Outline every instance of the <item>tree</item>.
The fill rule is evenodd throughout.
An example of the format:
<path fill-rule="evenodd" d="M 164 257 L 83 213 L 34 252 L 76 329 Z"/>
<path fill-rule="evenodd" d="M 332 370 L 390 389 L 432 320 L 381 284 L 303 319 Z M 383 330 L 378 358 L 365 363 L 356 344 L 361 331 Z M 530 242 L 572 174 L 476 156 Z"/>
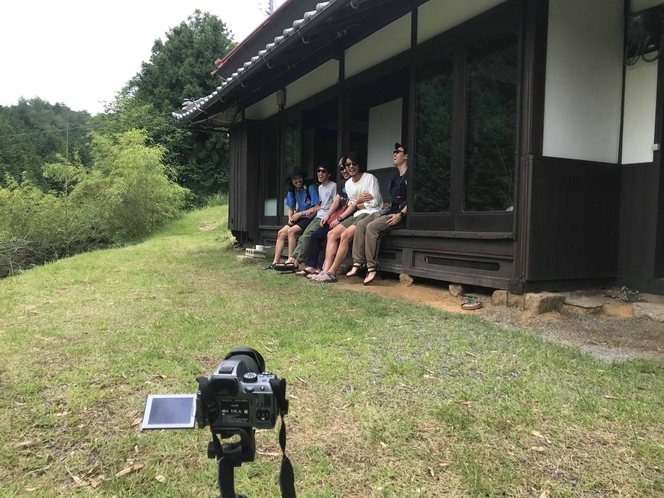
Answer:
<path fill-rule="evenodd" d="M 223 58 L 235 45 L 224 23 L 216 16 L 196 10 L 187 20 L 172 28 L 166 34 L 166 40 L 157 39 L 154 43 L 150 60 L 142 64 L 141 71 L 133 77 L 107 110 L 106 116 L 100 116 L 98 122 L 108 121 L 103 126 L 116 127 L 115 132 L 126 131 L 132 127 L 145 129 L 153 140 L 169 150 L 164 160 L 177 172 L 178 183 L 201 197 L 228 190 L 228 136 L 224 133 L 188 132 L 177 128 L 170 114 L 180 109 L 183 100 L 210 94 L 219 83 L 210 73 L 214 69 L 213 60 Z M 116 119 L 114 123 L 109 122 L 114 115 Z"/>
<path fill-rule="evenodd" d="M 41 170 L 43 164 L 58 160 L 58 155 L 72 157 L 76 155 L 85 166 L 89 166 L 91 162 L 88 134 L 90 115 L 86 111 L 76 112 L 60 102 L 53 105 L 37 97 L 27 100 L 22 98 L 16 105 L 5 107 L 0 106 L 0 185 L 6 185 L 7 173 L 17 181 L 23 176 L 23 172 L 37 185 L 45 190 L 56 187 L 43 176 Z"/>

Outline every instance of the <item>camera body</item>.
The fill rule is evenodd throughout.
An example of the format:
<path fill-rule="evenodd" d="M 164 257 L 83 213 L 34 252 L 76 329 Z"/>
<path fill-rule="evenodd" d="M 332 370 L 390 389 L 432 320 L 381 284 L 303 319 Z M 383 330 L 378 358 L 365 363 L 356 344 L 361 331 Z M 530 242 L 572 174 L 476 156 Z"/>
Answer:
<path fill-rule="evenodd" d="M 209 377 L 199 379 L 199 389 L 196 402 L 196 420 L 199 428 L 210 426 L 213 433 L 221 433 L 230 429 L 241 428 L 272 429 L 275 425 L 279 412 L 277 396 L 275 394 L 275 384 L 278 389 L 279 380 L 274 374 L 264 371 L 265 367 L 263 359 L 259 353 L 249 348 L 237 348 L 232 350 Z"/>

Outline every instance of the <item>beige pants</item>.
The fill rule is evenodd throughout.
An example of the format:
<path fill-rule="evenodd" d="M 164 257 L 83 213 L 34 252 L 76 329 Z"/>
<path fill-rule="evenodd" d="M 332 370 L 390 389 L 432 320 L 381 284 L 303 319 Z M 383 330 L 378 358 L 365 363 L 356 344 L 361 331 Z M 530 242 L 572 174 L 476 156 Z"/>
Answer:
<path fill-rule="evenodd" d="M 388 215 L 381 216 L 380 213 L 373 213 L 357 223 L 356 230 L 353 241 L 353 248 L 352 252 L 354 264 L 366 264 L 367 268 L 372 269 L 377 268 L 377 262 L 379 247 L 379 241 L 380 235 L 387 232 L 399 224 L 401 220 L 395 225 L 388 226 L 386 222 L 390 219 Z"/>

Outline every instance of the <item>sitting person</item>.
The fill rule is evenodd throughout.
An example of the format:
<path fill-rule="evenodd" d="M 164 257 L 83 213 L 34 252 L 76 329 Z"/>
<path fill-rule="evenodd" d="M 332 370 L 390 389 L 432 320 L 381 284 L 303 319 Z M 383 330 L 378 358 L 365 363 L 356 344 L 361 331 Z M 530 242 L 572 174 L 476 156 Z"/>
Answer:
<path fill-rule="evenodd" d="M 331 220 L 326 251 L 325 266 L 319 276 L 314 280 L 322 282 L 337 282 L 336 272 L 346 256 L 349 244 L 353 239 L 357 223 L 369 215 L 379 211 L 382 206 L 382 198 L 377 180 L 374 175 L 361 171 L 359 155 L 350 151 L 345 157 L 344 163 L 351 177 L 346 183 L 345 187 L 348 195 L 349 203 L 348 207 L 342 215 L 338 216 L 336 220 Z"/>
<path fill-rule="evenodd" d="M 318 226 L 311 236 L 306 257 L 306 265 L 303 271 L 297 272 L 297 275 L 310 277 L 313 275 L 317 275 L 324 265 L 327 236 L 330 229 L 329 222 L 330 219 L 335 219 L 346 209 L 348 197 L 345 188 L 345 184 L 350 175 L 344 163 L 343 156 L 339 161 L 338 167 L 343 178 L 337 184 L 337 193 L 331 206 L 328 213 L 322 217 Z"/>
<path fill-rule="evenodd" d="M 292 264 L 297 268 L 300 262 L 305 260 L 309 245 L 311 236 L 316 229 L 320 227 L 320 221 L 327 216 L 335 198 L 336 190 L 336 183 L 331 180 L 331 170 L 328 162 L 323 162 L 317 168 L 316 172 L 318 183 L 318 197 L 320 201 L 320 206 L 313 221 L 307 227 L 299 238 L 297 245 L 291 256 L 286 262 L 286 264 Z"/>
<path fill-rule="evenodd" d="M 366 268 L 366 276 L 364 280 L 364 285 L 368 285 L 374 282 L 378 274 L 378 266 L 377 261 L 380 236 L 393 228 L 405 218 L 407 210 L 407 185 L 408 155 L 405 147 L 396 142 L 393 154 L 393 164 L 399 170 L 390 181 L 388 185 L 391 197 L 391 203 L 380 211 L 366 217 L 357 224 L 352 251 L 354 264 L 347 276 L 355 276 Z"/>
<path fill-rule="evenodd" d="M 286 177 L 286 182 L 290 182 L 286 202 L 288 209 L 288 224 L 279 230 L 275 250 L 274 260 L 271 264 L 263 268 L 263 270 L 273 269 L 286 270 L 296 270 L 293 264 L 277 267 L 287 240 L 288 242 L 288 258 L 290 259 L 297 243 L 296 236 L 307 228 L 312 221 L 320 206 L 320 202 L 316 187 L 312 185 L 306 185 L 304 181 L 306 174 L 299 166 L 292 167 Z"/>

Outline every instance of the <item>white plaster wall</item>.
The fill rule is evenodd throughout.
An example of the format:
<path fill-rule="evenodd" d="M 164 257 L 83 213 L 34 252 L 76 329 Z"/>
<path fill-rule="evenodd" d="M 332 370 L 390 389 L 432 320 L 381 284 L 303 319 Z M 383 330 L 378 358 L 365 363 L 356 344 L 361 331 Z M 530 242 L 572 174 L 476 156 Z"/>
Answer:
<path fill-rule="evenodd" d="M 393 166 L 393 157 L 394 143 L 402 141 L 402 119 L 403 99 L 400 98 L 369 109 L 368 140 L 367 170 L 372 170 L 385 168 Z"/>
<path fill-rule="evenodd" d="M 338 82 L 339 72 L 339 62 L 336 60 L 330 60 L 299 79 L 293 82 L 286 87 L 286 108 L 290 107 L 334 85 Z"/>
<path fill-rule="evenodd" d="M 290 107 L 336 84 L 338 80 L 339 64 L 337 60 L 330 60 L 297 80 L 286 86 L 286 108 Z M 261 120 L 278 113 L 277 97 L 275 93 L 245 109 L 245 119 Z"/>
<path fill-rule="evenodd" d="M 418 27 L 417 42 L 418 44 L 459 24 L 476 16 L 505 1 L 506 0 L 431 0 L 418 7 Z"/>
<path fill-rule="evenodd" d="M 627 164 L 649 162 L 653 161 L 653 155 L 652 146 L 654 141 L 656 108 L 658 62 L 648 63 L 641 60 L 632 66 L 627 66 L 625 77 L 624 121 L 623 128 L 622 163 Z"/>
<path fill-rule="evenodd" d="M 411 14 L 408 13 L 370 36 L 362 40 L 345 51 L 345 77 L 348 78 L 383 61 L 410 49 L 411 43 Z"/>
<path fill-rule="evenodd" d="M 622 93 L 623 39 L 623 0 L 550 0 L 547 54 L 543 154 L 548 156 L 617 163 L 619 150 Z"/>
<path fill-rule="evenodd" d="M 245 118 L 253 120 L 262 120 L 275 114 L 278 112 L 277 97 L 275 93 L 245 109 Z"/>

